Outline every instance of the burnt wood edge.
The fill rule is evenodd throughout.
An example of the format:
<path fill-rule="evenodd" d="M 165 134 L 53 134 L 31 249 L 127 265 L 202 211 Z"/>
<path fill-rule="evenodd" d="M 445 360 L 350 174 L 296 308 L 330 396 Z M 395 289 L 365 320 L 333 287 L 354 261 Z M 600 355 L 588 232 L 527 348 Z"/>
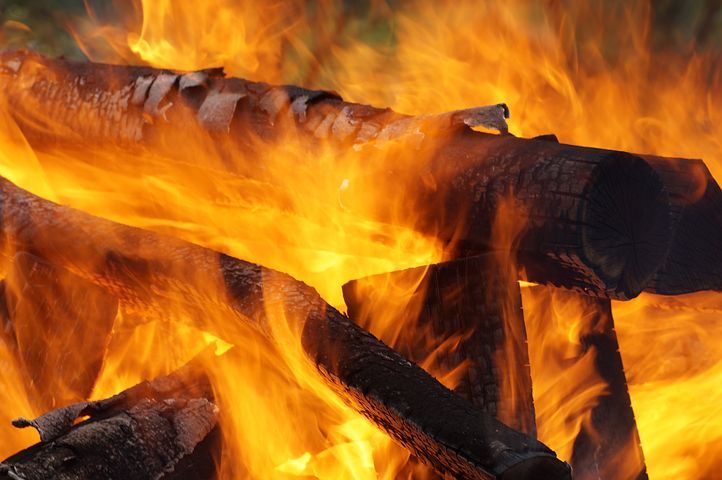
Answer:
<path fill-rule="evenodd" d="M 398 299 L 390 298 L 394 291 L 378 290 L 375 285 L 394 285 L 397 279 L 406 285 L 405 279 L 415 283 L 414 292 L 408 292 L 411 304 L 401 312 L 398 322 L 411 332 L 393 337 L 391 346 L 411 362 L 420 364 L 433 355 L 435 365 L 450 371 L 464 364 L 468 370 L 453 390 L 479 408 L 510 426 L 536 438 L 536 429 L 529 361 L 519 285 L 512 265 L 503 265 L 499 254 L 485 254 L 351 280 L 342 287 L 349 318 L 368 330 L 376 308 L 384 308 L 385 302 L 398 303 Z M 514 371 L 514 398 L 504 398 L 502 377 Z M 453 350 L 438 349 L 451 338 L 455 341 Z"/>
<path fill-rule="evenodd" d="M 462 256 L 488 250 L 491 239 L 487 228 L 496 212 L 496 197 L 508 190 L 521 197 L 522 208 L 533 209 L 531 227 L 520 244 L 519 260 L 531 280 L 561 286 L 601 297 L 628 299 L 642 291 L 663 260 L 669 247 L 669 206 L 655 176 L 646 170 L 639 158 L 626 153 L 516 138 L 510 135 L 490 135 L 469 130 L 468 126 L 492 117 L 503 132 L 508 109 L 503 105 L 412 118 L 392 111 L 344 101 L 334 93 L 227 78 L 218 69 L 187 73 L 156 69 L 50 59 L 27 52 L 13 52 L 0 57 L 12 111 L 33 145 L 49 136 L 45 123 L 53 120 L 68 127 L 66 133 L 53 133 L 61 141 L 77 135 L 82 146 L 94 139 L 108 141 L 128 130 L 127 142 L 134 146 L 147 131 L 173 127 L 172 111 L 185 105 L 198 125 L 217 134 L 229 134 L 244 145 L 243 138 L 252 135 L 269 140 L 280 138 L 288 126 L 300 129 L 311 142 L 331 140 L 343 148 L 417 134 L 429 141 L 422 151 L 450 139 L 450 144 L 440 148 L 427 173 L 436 177 L 442 188 L 431 200 L 431 204 L 449 201 L 454 211 L 469 209 L 468 230 L 461 237 Z M 438 233 L 444 241 L 453 239 L 463 219 L 432 212 L 421 230 Z M 37 100 L 39 110 L 50 109 L 42 121 L 28 121 L 21 108 L 28 99 Z M 479 204 L 472 201 L 485 191 L 493 193 Z M 67 115 L 79 105 L 89 115 Z M 450 185 L 467 183 L 458 196 Z M 505 164 L 517 169 L 501 168 L 501 176 L 493 173 Z M 375 166 L 381 170 L 388 176 L 388 165 Z M 161 117 L 158 121 L 147 122 L 147 117 Z M 420 184 L 415 174 L 411 183 Z M 31 135 L 39 127 L 41 135 Z"/>
<path fill-rule="evenodd" d="M 203 478 L 209 480 L 215 476 L 215 456 L 221 451 L 217 423 L 218 408 L 213 404 L 213 392 L 199 360 L 196 359 L 177 371 L 150 381 L 143 382 L 107 399 L 70 405 L 47 413 L 33 420 L 18 419 L 13 423 L 19 427 L 33 426 L 41 434 L 41 442 L 17 453 L 0 463 L 0 477 L 28 480 L 55 478 L 86 480 L 98 478 L 118 479 L 135 478 Z M 89 417 L 76 425 L 76 418 Z"/>
<path fill-rule="evenodd" d="M 416 365 L 411 364 L 329 305 L 311 288 L 287 275 L 176 239 L 101 219 L 39 198 L 3 180 L 0 184 L 2 196 L 3 239 L 7 248 L 26 251 L 43 257 L 101 286 L 124 302 L 162 314 L 167 301 L 177 302 L 187 308 L 191 324 L 232 343 L 243 345 L 247 326 L 254 327 L 274 341 L 266 311 L 281 308 L 290 319 L 298 319 L 303 348 L 320 373 L 345 400 L 418 457 L 440 471 L 465 478 L 491 479 L 502 478 L 517 465 L 524 465 L 527 472 L 555 470 L 558 478 L 568 478 L 569 470 L 545 445 L 507 427 L 474 407 L 447 389 Z M 202 306 L 212 305 L 227 314 L 222 325 L 211 321 Z M 214 278 L 221 282 L 217 289 Z"/>

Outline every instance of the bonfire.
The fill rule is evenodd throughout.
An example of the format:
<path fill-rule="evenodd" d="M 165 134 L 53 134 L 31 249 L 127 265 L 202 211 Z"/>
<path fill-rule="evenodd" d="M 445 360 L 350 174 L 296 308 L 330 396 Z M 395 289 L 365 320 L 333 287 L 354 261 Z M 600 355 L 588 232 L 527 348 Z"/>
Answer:
<path fill-rule="evenodd" d="M 82 10 L 32 3 L 3 10 L 0 61 L 0 399 L 0 479 L 359 479 L 602 480 L 716 478 L 720 465 L 722 350 L 716 341 L 722 322 L 721 71 L 722 52 L 706 41 L 715 25 L 703 23 L 684 51 L 671 49 L 672 34 L 659 27 L 671 7 L 642 2 L 577 2 L 555 6 L 544 2 L 346 2 L 168 1 L 138 0 L 125 5 L 86 1 Z M 695 18 L 720 18 L 722 8 L 703 2 L 682 8 Z M 42 41 L 38 12 L 55 8 L 49 40 Z"/>

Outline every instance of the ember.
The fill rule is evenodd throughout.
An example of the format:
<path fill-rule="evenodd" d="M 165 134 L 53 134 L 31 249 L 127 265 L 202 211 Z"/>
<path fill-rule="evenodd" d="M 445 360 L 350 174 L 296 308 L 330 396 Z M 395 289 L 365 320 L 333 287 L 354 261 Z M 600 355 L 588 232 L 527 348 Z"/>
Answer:
<path fill-rule="evenodd" d="M 71 35 L 88 59 L 76 60 L 9 48 L 0 52 L 0 192 L 2 223 L 0 430 L 0 478 L 316 478 L 625 479 L 712 478 L 719 467 L 718 388 L 722 351 L 715 344 L 722 286 L 722 195 L 720 177 L 718 70 L 702 55 L 686 63 L 669 50 L 648 50 L 657 11 L 641 0 L 599 11 L 590 1 L 559 8 L 530 0 L 513 5 L 415 2 L 413 11 L 376 1 L 351 8 L 344 2 L 174 2 L 137 0 L 129 7 L 85 5 L 87 15 L 69 22 Z M 35 34 L 17 18 L 8 20 L 1 41 Z M 362 37 L 365 31 L 392 27 L 382 43 Z M 606 52 L 612 23 L 616 50 Z M 635 61 L 611 60 L 613 52 Z"/>

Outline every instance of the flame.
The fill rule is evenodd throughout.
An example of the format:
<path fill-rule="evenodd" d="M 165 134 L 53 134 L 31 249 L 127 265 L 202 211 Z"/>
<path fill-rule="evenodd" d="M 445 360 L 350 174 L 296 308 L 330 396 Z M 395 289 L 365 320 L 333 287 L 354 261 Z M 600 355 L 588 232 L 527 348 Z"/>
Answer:
<path fill-rule="evenodd" d="M 74 24 L 73 36 L 91 59 L 189 70 L 223 65 L 229 73 L 263 81 L 296 83 L 333 89 L 349 100 L 386 106 L 414 115 L 506 101 L 513 114 L 511 132 L 524 137 L 554 132 L 565 142 L 673 156 L 704 158 L 714 177 L 722 182 L 722 80 L 718 54 L 710 49 L 676 51 L 654 45 L 652 1 L 568 2 L 412 2 L 398 9 L 378 0 L 349 13 L 340 1 L 301 2 L 142 0 L 117 13 L 120 21 L 106 25 L 95 10 Z M 223 157 L 209 136 L 191 130 L 174 139 L 191 162 L 184 165 L 146 149 L 132 154 L 110 147 L 80 152 L 58 149 L 33 150 L 4 108 L 0 108 L 0 175 L 41 196 L 115 221 L 169 234 L 292 274 L 316 288 L 333 306 L 344 308 L 340 287 L 350 279 L 441 261 L 450 246 L 410 229 L 418 212 L 410 211 L 403 194 L 378 199 L 376 193 L 389 190 L 364 180 L 367 165 L 342 158 L 330 149 L 311 161 L 292 137 L 263 150 L 262 162 L 235 152 Z M 250 330 L 244 348 L 221 367 L 210 367 L 221 407 L 224 439 L 230 450 L 219 460 L 223 478 L 420 478 L 424 473 L 407 466 L 408 454 L 338 400 L 318 378 L 303 356 L 294 326 L 303 321 L 269 305 L 274 337 L 284 348 L 273 347 Z M 616 324 L 647 464 L 651 478 L 710 478 L 720 465 L 719 382 L 722 378 L 722 352 L 716 346 L 720 294 L 700 293 L 680 301 L 647 295 L 614 307 Z M 573 440 L 606 386 L 593 371 L 593 352 L 577 355 L 583 309 L 572 303 L 552 302 L 553 326 L 534 321 L 539 306 L 523 288 L 539 434 L 564 459 L 570 459 Z M 205 333 L 157 318 L 132 319 L 120 311 L 93 394 L 96 399 L 179 366 L 216 339 Z M 32 442 L 31 434 L 5 429 L 11 416 L 41 414 L 22 387 L 22 369 L 15 364 L 11 344 L 0 343 L 3 442 L 0 455 L 8 455 Z M 390 310 L 373 328 L 376 335 L 395 338 L 403 328 Z M 392 145 L 377 154 L 379 161 L 424 162 L 403 153 L 405 145 Z M 386 224 L 369 221 L 366 212 L 385 209 Z M 453 386 L 455 372 L 432 372 Z M 413 288 L 399 288 L 398 298 L 407 304 Z M 213 323 L 227 321 L 208 305 Z M 365 194 L 351 199 L 352 188 Z"/>
<path fill-rule="evenodd" d="M 719 293 L 705 292 L 671 298 L 645 294 L 628 303 L 615 302 L 614 309 L 615 320 L 620 340 L 620 348 L 626 368 L 634 408 L 651 478 L 714 478 L 721 454 L 722 425 L 720 421 L 722 398 L 717 387 L 722 371 L 722 351 L 717 340 L 721 326 L 719 321 L 722 310 L 722 300 Z"/>
<path fill-rule="evenodd" d="M 606 392 L 608 386 L 595 370 L 594 365 L 596 353 L 595 349 L 583 350 L 580 341 L 581 333 L 589 328 L 588 315 L 583 304 L 575 297 L 540 286 L 522 288 L 523 299 L 529 342 L 529 349 L 539 439 L 552 446 L 560 457 L 568 460 L 572 458 L 574 442 L 584 422 L 588 421 L 599 396 Z"/>

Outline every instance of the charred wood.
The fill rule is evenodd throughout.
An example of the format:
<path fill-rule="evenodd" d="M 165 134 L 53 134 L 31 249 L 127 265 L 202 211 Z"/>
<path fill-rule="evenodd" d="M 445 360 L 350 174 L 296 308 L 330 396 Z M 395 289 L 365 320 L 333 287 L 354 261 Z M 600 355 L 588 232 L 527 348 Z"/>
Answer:
<path fill-rule="evenodd" d="M 664 184 L 670 202 L 671 224 L 671 241 L 668 252 L 660 267 L 645 286 L 645 291 L 666 295 L 676 295 L 705 290 L 722 290 L 722 237 L 719 233 L 722 229 L 722 192 L 718 183 L 702 160 L 642 155 L 641 157 L 653 168 Z M 541 140 L 558 143 L 558 139 L 553 135 L 536 137 Z"/>
<path fill-rule="evenodd" d="M 614 325 L 610 301 L 543 286 L 526 287 L 524 296 L 535 303 L 534 316 L 526 320 L 537 322 L 538 329 L 553 328 L 552 317 L 556 302 L 572 302 L 575 306 L 575 314 L 579 315 L 580 320 L 578 341 L 580 346 L 576 359 L 586 355 L 593 355 L 595 369 L 601 381 L 606 383 L 605 391 L 600 395 L 590 413 L 589 420 L 582 423 L 581 428 L 574 442 L 571 461 L 575 480 L 647 479 L 646 466 L 634 415 Z"/>
<path fill-rule="evenodd" d="M 192 478 L 209 479 L 215 478 L 214 455 L 219 447 L 217 420 L 217 407 L 212 403 L 213 395 L 209 382 L 198 365 L 192 362 L 176 372 L 149 382 L 144 382 L 107 399 L 73 404 L 49 412 L 34 420 L 19 419 L 14 422 L 17 427 L 35 427 L 41 435 L 41 442 L 10 457 L 0 464 L 0 478 L 38 480 L 51 478 L 65 480 L 88 480 L 102 478 L 111 480 Z M 79 417 L 89 417 L 80 423 L 74 424 Z"/>
<path fill-rule="evenodd" d="M 509 274 L 494 255 L 486 255 L 358 279 L 343 285 L 344 295 L 350 318 L 372 332 L 374 318 L 392 318 L 399 323 L 393 336 L 380 338 L 407 358 L 433 372 L 446 372 L 451 375 L 461 374 L 453 390 L 479 408 L 512 427 L 535 437 L 536 431 L 529 362 L 519 286 L 514 273 Z"/>
<path fill-rule="evenodd" d="M 647 288 L 650 292 L 668 295 L 675 295 L 703 290 L 722 290 L 722 191 L 702 160 L 675 159 L 645 156 L 645 160 L 651 165 L 663 180 L 668 191 L 672 209 L 673 228 L 674 234 L 667 258 L 652 279 Z"/>
<path fill-rule="evenodd" d="M 507 108 L 503 105 L 416 117 L 403 116 L 392 111 L 344 101 L 334 93 L 287 86 L 273 86 L 224 76 L 221 70 L 180 73 L 143 67 L 114 66 L 53 60 L 29 53 L 15 53 L 2 56 L 0 78 L 9 108 L 31 144 L 40 149 L 54 143 L 86 145 L 91 142 L 113 142 L 132 147 L 142 140 L 145 145 L 172 146 L 191 130 L 203 131 L 215 138 L 227 134 L 236 148 L 249 148 L 258 138 L 270 143 L 293 131 L 311 147 L 319 143 L 332 144 L 345 151 L 383 143 L 391 139 L 403 139 L 423 163 L 401 166 L 382 161 L 368 166 L 370 181 L 386 190 L 380 196 L 404 194 L 409 206 L 424 217 L 410 226 L 456 244 L 459 257 L 483 253 L 495 247 L 490 228 L 500 202 L 508 196 L 515 201 L 517 221 L 527 221 L 528 227 L 518 243 L 520 266 L 530 280 L 566 287 L 599 296 L 624 299 L 634 297 L 646 287 L 664 259 L 670 243 L 670 212 L 667 193 L 655 171 L 639 157 L 627 153 L 475 132 L 467 127 L 480 125 L 505 132 Z M 364 195 L 364 179 L 352 180 L 349 196 Z"/>
<path fill-rule="evenodd" d="M 502 424 L 444 387 L 419 367 L 409 362 L 329 305 L 311 288 L 287 275 L 188 243 L 108 221 L 43 200 L 2 179 L 0 183 L 3 241 L 14 248 L 39 256 L 105 288 L 129 308 L 152 310 L 157 315 L 167 314 L 167 301 L 183 306 L 193 325 L 233 343 L 243 344 L 245 326 L 252 325 L 273 340 L 271 321 L 266 311 L 283 311 L 297 329 L 305 352 L 328 383 L 351 405 L 418 457 L 441 472 L 463 478 L 480 479 L 569 478 L 569 469 L 543 444 Z M 208 306 L 225 313 L 228 320 L 221 323 L 213 321 L 207 314 Z"/>
<path fill-rule="evenodd" d="M 124 412 L 100 419 L 83 422 L 64 435 L 49 442 L 42 442 L 9 458 L 0 465 L 0 478 L 32 480 L 44 480 L 49 478 L 65 480 L 118 479 L 162 479 L 184 457 L 190 455 L 197 444 L 210 433 L 215 423 L 214 407 L 205 399 L 189 400 L 167 400 L 163 402 L 144 401 Z"/>

